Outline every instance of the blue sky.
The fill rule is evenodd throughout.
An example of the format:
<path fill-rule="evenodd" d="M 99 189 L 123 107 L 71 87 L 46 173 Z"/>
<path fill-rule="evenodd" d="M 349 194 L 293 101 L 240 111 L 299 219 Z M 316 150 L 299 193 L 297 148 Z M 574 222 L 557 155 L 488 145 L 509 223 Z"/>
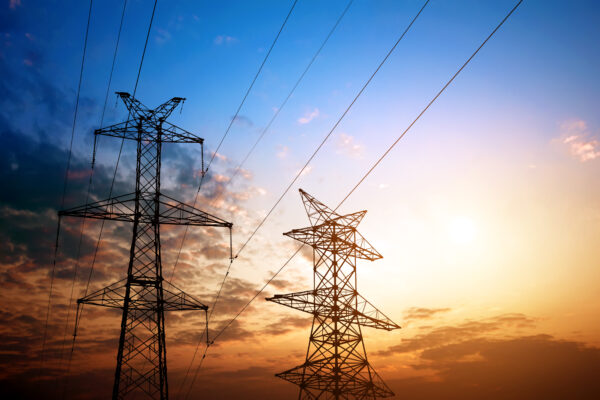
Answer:
<path fill-rule="evenodd" d="M 598 36 L 597 6 L 590 2 L 529 2 L 525 3 L 501 31 L 440 100 L 423 122 L 439 121 L 434 129 L 452 129 L 455 123 L 472 142 L 487 146 L 506 146 L 506 135 L 519 135 L 519 126 L 504 126 L 503 139 L 491 134 L 481 135 L 472 127 L 487 123 L 491 117 L 505 123 L 515 115 L 521 124 L 530 122 L 543 132 L 528 136 L 543 141 L 554 135 L 561 120 L 580 118 L 598 127 L 594 106 L 598 91 L 598 81 L 594 77 L 599 55 L 593 39 Z M 205 136 L 208 150 L 217 144 L 291 4 L 279 1 L 214 4 L 206 2 L 159 2 L 137 95 L 148 105 L 156 105 L 173 96 L 188 97 L 182 116 L 176 115 L 178 124 Z M 370 155 L 375 156 L 417 113 L 512 6 L 512 2 L 438 2 L 432 2 L 340 127 L 378 146 Z M 258 171 L 277 151 L 277 147 L 289 147 L 300 163 L 331 126 L 421 5 L 417 2 L 376 2 L 356 1 L 249 164 Z M 74 101 L 88 5 L 84 2 L 23 3 L 5 11 L 7 34 L 2 55 L 8 66 L 25 74 L 38 75 L 64 91 L 65 103 Z M 347 3 L 300 1 L 240 114 L 253 125 L 235 126 L 221 150 L 238 161 L 287 93 Z M 75 136 L 75 152 L 90 157 L 90 131 L 99 123 L 122 3 L 105 1 L 94 4 L 82 90 L 84 101 Z M 152 4 L 144 1 L 129 1 L 111 91 L 132 91 Z M 107 121 L 115 122 L 124 116 L 122 107 L 114 109 L 114 96 L 110 96 Z M 69 139 L 68 115 L 63 115 L 65 126 L 52 134 L 65 145 Z M 309 127 L 297 124 L 297 119 L 318 109 L 319 116 Z M 423 125 L 415 127 L 414 140 L 430 140 L 417 132 Z M 43 113 L 37 117 L 24 117 L 24 124 L 43 118 Z"/>

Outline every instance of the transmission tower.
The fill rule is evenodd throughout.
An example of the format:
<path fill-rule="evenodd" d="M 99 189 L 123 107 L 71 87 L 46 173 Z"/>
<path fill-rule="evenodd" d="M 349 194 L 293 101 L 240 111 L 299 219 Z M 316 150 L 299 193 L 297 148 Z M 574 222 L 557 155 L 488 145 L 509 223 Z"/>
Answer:
<path fill-rule="evenodd" d="M 300 386 L 299 399 L 371 399 L 395 396 L 369 364 L 361 330 L 362 326 L 391 331 L 401 328 L 356 292 L 356 260 L 363 259 L 372 261 L 383 258 L 356 229 L 367 212 L 362 211 L 341 216 L 301 189 L 301 196 L 312 226 L 293 230 L 284 234 L 312 247 L 314 264 L 313 290 L 273 296 L 266 299 L 313 315 L 313 323 L 305 362 L 301 365 L 277 374 L 281 378 Z"/>
<path fill-rule="evenodd" d="M 88 204 L 59 212 L 59 216 L 68 216 L 127 222 L 133 222 L 133 231 L 127 277 L 78 300 L 78 304 L 89 304 L 122 309 L 122 319 L 112 400 L 137 398 L 168 399 L 167 365 L 165 339 L 164 311 L 207 310 L 207 306 L 163 279 L 161 257 L 160 224 L 222 227 L 229 228 L 231 234 L 232 224 L 161 193 L 161 152 L 163 143 L 194 143 L 203 145 L 203 139 L 166 121 L 168 117 L 185 98 L 175 97 L 154 109 L 149 109 L 128 93 L 117 92 L 129 111 L 129 119 L 122 123 L 96 130 L 95 134 L 135 141 L 137 146 L 135 192 Z"/>

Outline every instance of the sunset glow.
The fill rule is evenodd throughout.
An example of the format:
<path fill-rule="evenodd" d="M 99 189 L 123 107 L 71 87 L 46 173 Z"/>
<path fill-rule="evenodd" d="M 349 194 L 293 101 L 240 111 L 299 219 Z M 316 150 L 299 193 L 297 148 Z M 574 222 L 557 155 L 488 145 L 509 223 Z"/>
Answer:
<path fill-rule="evenodd" d="M 477 236 L 477 229 L 476 225 L 473 220 L 467 217 L 454 217 L 450 222 L 448 228 L 448 233 L 452 240 L 457 244 L 465 245 L 470 244 L 475 240 Z"/>

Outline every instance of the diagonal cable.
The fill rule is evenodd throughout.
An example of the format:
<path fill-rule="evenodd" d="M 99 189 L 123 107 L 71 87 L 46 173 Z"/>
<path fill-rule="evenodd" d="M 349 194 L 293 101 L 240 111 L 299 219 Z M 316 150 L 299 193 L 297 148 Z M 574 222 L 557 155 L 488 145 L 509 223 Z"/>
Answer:
<path fill-rule="evenodd" d="M 288 20 L 298 1 L 299 0 L 294 0 L 294 1 L 279 30 L 261 64 L 245 94 L 221 139 L 216 149 L 212 154 L 206 169 L 202 173 L 199 184 L 192 207 L 195 207 L 197 203 L 199 194 L 205 177 L 210 168 L 211 165 L 215 158 L 238 115 L 264 66 L 288 21 Z M 190 226 L 186 226 L 171 274 L 169 281 L 172 281 L 173 276 L 179 260 L 187 235 Z"/>
<path fill-rule="evenodd" d="M 232 264 L 266 221 L 307 167 L 314 158 L 348 113 L 352 107 L 396 48 L 411 28 L 429 2 L 429 0 L 426 1 L 397 40 L 379 64 L 375 70 L 363 85 L 357 94 L 342 114 L 328 133 L 314 151 L 303 166 L 298 172 L 268 212 L 241 247 L 231 261 L 219 290 L 219 294 L 229 273 Z M 212 343 L 226 328 L 223 328 L 211 342 Z M 265 285 L 261 291 L 255 295 L 251 302 L 264 290 Z M 205 353 L 202 358 L 203 361 L 209 345 L 205 349 Z M 238 315 L 242 313 L 249 304 L 248 303 Z M 226 326 L 227 328 L 233 321 L 232 319 Z M 196 378 L 194 377 L 190 391 Z M 294 255 L 301 250 L 299 248 Z M 267 284 L 272 281 L 273 277 Z"/>
<path fill-rule="evenodd" d="M 60 209 L 64 208 L 68 179 L 68 175 L 70 167 L 72 155 L 72 151 L 78 111 L 81 88 L 86 55 L 93 0 L 90 0 L 89 10 L 88 13 L 80 71 L 77 91 L 75 104 L 75 108 L 72 126 L 67 163 L 64 179 Z M 60 229 L 60 217 L 58 223 L 52 266 L 50 282 L 50 286 L 43 334 L 41 354 L 40 374 L 43 369 L 48 326 L 51 308 L 51 301 L 54 284 L 57 257 L 58 253 Z"/>
<path fill-rule="evenodd" d="M 62 365 L 63 354 L 66 338 L 74 292 L 74 287 L 76 280 L 81 254 L 86 219 L 84 218 L 81 223 L 80 228 L 75 270 L 71 288 L 69 303 L 67 310 L 67 315 L 60 355 L 60 361 Z M 117 38 L 107 85 L 100 123 L 100 128 L 103 127 L 106 109 L 116 61 L 127 3 L 127 0 L 124 0 L 122 10 Z M 94 142 L 90 173 L 85 203 L 87 205 L 91 196 L 93 184 L 93 178 L 95 170 L 95 164 L 97 148 L 97 136 L 94 134 Z M 74 338 L 73 341 L 65 373 L 68 377 L 74 348 Z M 90 282 L 91 274 L 93 270 L 93 265 L 88 276 L 87 286 L 85 291 L 87 292 Z M 66 384 L 63 393 L 63 399 L 65 396 Z"/>
<path fill-rule="evenodd" d="M 154 3 L 146 37 L 142 54 L 140 61 L 133 93 L 134 98 L 137 90 L 149 39 L 149 37 L 155 14 L 157 2 L 159 0 L 155 0 Z M 87 295 L 89 288 L 97 257 L 98 251 L 102 236 L 105 220 L 102 220 L 99 236 L 95 248 L 91 266 L 86 285 L 86 288 L 83 297 Z M 74 351 L 76 336 L 80 321 L 81 321 L 81 313 L 83 313 L 83 304 L 79 311 L 78 315 L 76 315 L 73 337 L 67 373 L 71 363 L 72 355 Z M 112 179 L 108 198 L 111 198 L 116 179 L 119 162 L 121 157 L 124 144 L 124 139 L 122 139 Z M 115 56 L 116 58 L 117 49 L 115 49 Z M 105 98 L 105 107 L 107 102 Z M 113 69 L 114 67 L 114 59 L 113 61 Z M 111 72 L 111 80 L 112 78 L 112 70 Z M 104 110 L 103 114 L 102 118 L 104 118 Z M 123 13 L 125 9 L 125 4 L 124 6 Z"/>
<path fill-rule="evenodd" d="M 230 179 L 225 185 L 231 184 L 231 182 L 235 179 L 245 163 L 253 152 L 281 111 L 285 106 L 321 52 L 352 4 L 354 0 L 350 0 L 318 49 L 292 88 L 271 119 L 262 131 L 260 135 L 244 158 L 242 162 L 234 169 L 234 173 Z M 180 389 L 184 386 L 200 346 L 202 338 L 203 338 L 206 332 L 204 330 L 200 336 L 200 341 L 197 345 L 183 380 L 180 385 Z M 218 291 L 209 315 L 208 317 L 209 323 L 215 308 L 215 306 L 218 301 L 226 279 L 230 270 L 228 268 Z M 231 259 L 230 261 L 229 268 L 231 265 Z"/>
<path fill-rule="evenodd" d="M 389 147 L 383 154 L 342 200 L 336 207 L 334 211 L 338 209 L 363 182 L 400 141 L 412 127 L 463 70 L 508 19 L 520 5 L 523 0 L 520 0 L 510 11 L 467 60 L 450 79 L 418 115 L 401 134 Z M 303 243 L 282 266 L 242 308 L 215 336 L 212 340 L 211 344 L 215 342 L 224 332 L 247 308 L 279 274 L 299 252 L 304 245 Z M 202 360 L 206 357 L 209 345 L 205 349 Z M 198 367 L 196 374 L 200 371 Z"/>

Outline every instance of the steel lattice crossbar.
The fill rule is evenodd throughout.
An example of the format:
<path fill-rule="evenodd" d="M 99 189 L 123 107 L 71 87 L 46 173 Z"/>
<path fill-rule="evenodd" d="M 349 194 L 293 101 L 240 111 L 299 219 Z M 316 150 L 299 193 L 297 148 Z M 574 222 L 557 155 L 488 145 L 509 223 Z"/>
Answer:
<path fill-rule="evenodd" d="M 133 227 L 129 264 L 126 278 L 79 299 L 78 303 L 122 309 L 122 321 L 112 399 L 141 398 L 168 399 L 167 364 L 165 342 L 164 311 L 207 310 L 207 306 L 164 280 L 162 274 L 160 224 L 221 227 L 228 228 L 230 232 L 233 224 L 162 194 L 160 188 L 162 143 L 196 143 L 202 145 L 204 140 L 164 120 L 186 99 L 176 97 L 154 109 L 149 109 L 127 93 L 117 92 L 128 108 L 131 118 L 122 123 L 96 130 L 94 134 L 120 138 L 135 141 L 137 146 L 135 192 L 61 211 L 58 215 L 65 216 L 131 222 Z"/>
<path fill-rule="evenodd" d="M 356 259 L 373 260 L 383 258 L 356 229 L 367 212 L 362 211 L 346 215 L 338 214 L 305 192 L 300 190 L 301 196 L 312 226 L 291 231 L 284 234 L 312 247 L 314 257 L 314 290 L 273 296 L 266 299 L 313 315 L 313 322 L 305 363 L 275 375 L 300 386 L 299 399 L 371 399 L 389 397 L 395 395 L 378 375 L 368 361 L 361 331 L 362 326 L 391 331 L 400 327 L 360 295 L 356 289 Z"/>

